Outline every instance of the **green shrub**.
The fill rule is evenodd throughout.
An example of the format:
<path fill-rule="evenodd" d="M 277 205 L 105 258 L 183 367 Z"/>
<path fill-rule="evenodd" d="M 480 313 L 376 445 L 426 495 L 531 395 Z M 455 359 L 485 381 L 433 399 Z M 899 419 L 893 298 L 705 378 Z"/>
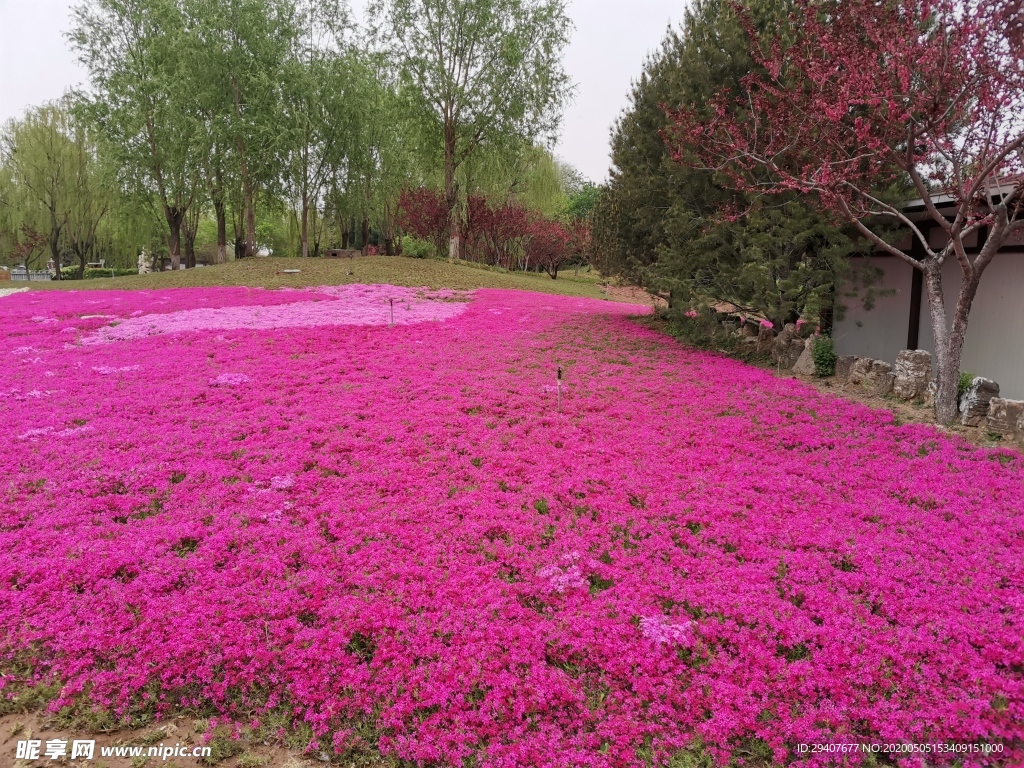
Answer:
<path fill-rule="evenodd" d="M 402 255 L 414 258 L 429 258 L 434 255 L 434 247 L 428 242 L 412 236 L 407 235 L 402 238 Z"/>
<path fill-rule="evenodd" d="M 719 318 L 716 312 L 707 306 L 696 309 L 676 309 L 665 311 L 662 316 L 669 321 L 669 333 L 676 338 L 700 349 L 710 349 L 730 353 L 737 352 L 737 339 L 719 323 Z"/>
<path fill-rule="evenodd" d="M 958 383 L 958 399 L 962 397 L 970 387 L 975 379 L 975 375 L 967 372 L 961 372 Z"/>
<path fill-rule="evenodd" d="M 837 356 L 835 350 L 834 340 L 828 336 L 820 335 L 813 338 L 812 355 L 815 366 L 816 376 L 823 378 L 835 376 Z"/>
<path fill-rule="evenodd" d="M 84 273 L 84 279 L 92 279 L 129 276 L 138 274 L 138 269 L 113 269 L 105 268 L 103 269 L 86 269 Z M 78 266 L 62 267 L 61 274 L 63 280 L 73 280 L 78 279 Z"/>

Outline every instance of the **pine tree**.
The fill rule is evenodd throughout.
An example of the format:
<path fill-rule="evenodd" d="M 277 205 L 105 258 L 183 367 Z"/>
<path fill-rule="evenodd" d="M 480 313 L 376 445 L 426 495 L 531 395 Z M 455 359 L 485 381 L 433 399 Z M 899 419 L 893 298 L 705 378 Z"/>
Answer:
<path fill-rule="evenodd" d="M 753 69 L 748 39 L 729 0 L 696 0 L 679 29 L 669 29 L 658 53 L 650 58 L 633 90 L 631 107 L 620 119 L 613 133 L 613 172 L 595 208 L 592 221 L 599 268 L 669 296 L 674 309 L 729 302 L 742 311 L 765 316 L 776 324 L 792 321 L 800 314 L 830 318 L 839 281 L 853 281 L 849 256 L 859 245 L 832 220 L 794 195 L 763 197 L 739 193 L 713 172 L 674 161 L 665 133 L 671 122 L 666 112 L 678 105 L 704 105 L 724 89 L 741 90 L 741 79 Z M 776 29 L 786 24 L 789 0 L 756 0 L 748 5 L 756 25 Z"/>

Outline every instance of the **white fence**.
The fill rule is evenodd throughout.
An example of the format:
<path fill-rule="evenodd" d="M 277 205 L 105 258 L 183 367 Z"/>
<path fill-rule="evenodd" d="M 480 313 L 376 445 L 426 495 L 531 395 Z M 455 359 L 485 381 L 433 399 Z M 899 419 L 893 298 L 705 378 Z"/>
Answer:
<path fill-rule="evenodd" d="M 49 271 L 29 271 L 22 269 L 14 269 L 10 271 L 11 281 L 50 281 L 53 277 Z"/>

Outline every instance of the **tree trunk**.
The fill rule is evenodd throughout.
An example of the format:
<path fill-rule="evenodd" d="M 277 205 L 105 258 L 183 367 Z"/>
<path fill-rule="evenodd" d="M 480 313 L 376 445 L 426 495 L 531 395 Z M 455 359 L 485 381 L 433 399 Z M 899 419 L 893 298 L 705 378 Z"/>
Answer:
<path fill-rule="evenodd" d="M 176 209 L 167 208 L 166 211 L 166 218 L 170 233 L 168 241 L 168 248 L 171 260 L 172 271 L 179 271 L 181 263 L 181 227 L 183 218 L 183 214 Z"/>
<path fill-rule="evenodd" d="M 952 424 L 959 417 L 959 400 L 958 393 L 963 349 L 966 339 L 970 312 L 980 283 L 981 270 L 972 270 L 970 274 L 964 273 L 951 324 L 947 320 L 940 266 L 931 264 L 926 267 L 925 278 L 935 350 L 937 392 L 935 401 L 937 422 L 944 425 Z"/>
<path fill-rule="evenodd" d="M 935 376 L 937 388 L 935 400 L 937 422 L 941 424 L 951 424 L 958 416 L 958 386 L 960 370 L 960 349 L 952 349 L 945 308 L 941 272 L 941 267 L 931 264 L 926 268 L 925 278 L 935 353 Z"/>
<path fill-rule="evenodd" d="M 243 184 L 243 193 L 245 240 L 245 257 L 253 257 L 256 252 L 256 234 L 254 200 L 255 195 L 249 171 L 247 157 L 247 149 L 243 140 L 239 138 L 236 144 L 237 151 L 241 161 L 239 166 Z M 232 84 L 236 114 L 240 119 L 243 113 L 242 106 L 242 99 L 238 82 L 233 80 Z"/>
<path fill-rule="evenodd" d="M 55 215 L 51 214 L 51 231 L 49 243 L 51 252 L 51 257 L 55 263 L 56 281 L 62 281 L 62 276 L 61 263 L 59 245 L 60 236 L 63 226 L 58 223 Z"/>
<path fill-rule="evenodd" d="M 196 265 L 195 244 L 196 233 L 186 226 L 183 231 L 184 237 L 184 241 L 185 263 L 186 269 L 194 269 Z"/>
<path fill-rule="evenodd" d="M 458 190 L 455 179 L 456 167 L 455 159 L 456 137 L 454 126 L 446 126 L 445 133 L 445 200 L 449 216 L 450 233 L 449 242 L 449 259 L 452 264 L 457 262 L 461 252 L 461 223 L 458 208 Z"/>
<path fill-rule="evenodd" d="M 301 255 L 304 259 L 309 257 L 309 244 L 308 225 L 309 207 L 307 198 L 304 194 L 302 203 L 300 226 Z"/>
<path fill-rule="evenodd" d="M 341 246 L 342 250 L 347 250 L 349 241 L 349 229 L 345 222 L 345 215 L 340 211 L 340 204 L 337 211 L 339 232 L 341 239 Z"/>
<path fill-rule="evenodd" d="M 62 280 L 62 276 L 59 247 L 59 229 L 56 236 L 51 237 L 50 245 L 51 257 L 55 264 L 56 280 Z"/>
<path fill-rule="evenodd" d="M 385 238 L 384 242 L 385 246 L 385 254 L 388 256 L 392 256 L 396 255 L 394 239 L 392 238 Z"/>
<path fill-rule="evenodd" d="M 364 257 L 368 254 L 369 241 L 369 222 L 367 218 L 362 219 L 360 234 L 361 236 L 361 252 Z"/>
<path fill-rule="evenodd" d="M 183 217 L 182 231 L 184 239 L 184 243 L 185 263 L 186 269 L 194 269 L 196 265 L 195 242 L 197 236 L 200 217 L 198 207 L 194 207 Z"/>
<path fill-rule="evenodd" d="M 256 207 L 254 200 L 253 188 L 247 180 L 246 182 L 246 258 L 251 258 L 256 255 Z"/>
<path fill-rule="evenodd" d="M 217 248 L 216 263 L 223 264 L 227 262 L 227 226 L 225 206 L 223 199 L 219 201 L 214 201 L 215 214 L 217 225 Z"/>

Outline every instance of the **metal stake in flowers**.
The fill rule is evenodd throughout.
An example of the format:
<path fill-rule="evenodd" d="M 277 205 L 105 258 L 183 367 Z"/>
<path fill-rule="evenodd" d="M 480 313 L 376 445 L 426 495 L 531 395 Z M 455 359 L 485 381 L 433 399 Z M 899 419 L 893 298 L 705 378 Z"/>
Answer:
<path fill-rule="evenodd" d="M 559 365 L 557 373 L 557 393 L 558 413 L 561 414 L 561 390 L 563 370 Z"/>
<path fill-rule="evenodd" d="M 390 305 L 391 318 L 390 325 L 392 328 L 394 325 L 394 302 L 393 298 L 389 299 Z"/>

